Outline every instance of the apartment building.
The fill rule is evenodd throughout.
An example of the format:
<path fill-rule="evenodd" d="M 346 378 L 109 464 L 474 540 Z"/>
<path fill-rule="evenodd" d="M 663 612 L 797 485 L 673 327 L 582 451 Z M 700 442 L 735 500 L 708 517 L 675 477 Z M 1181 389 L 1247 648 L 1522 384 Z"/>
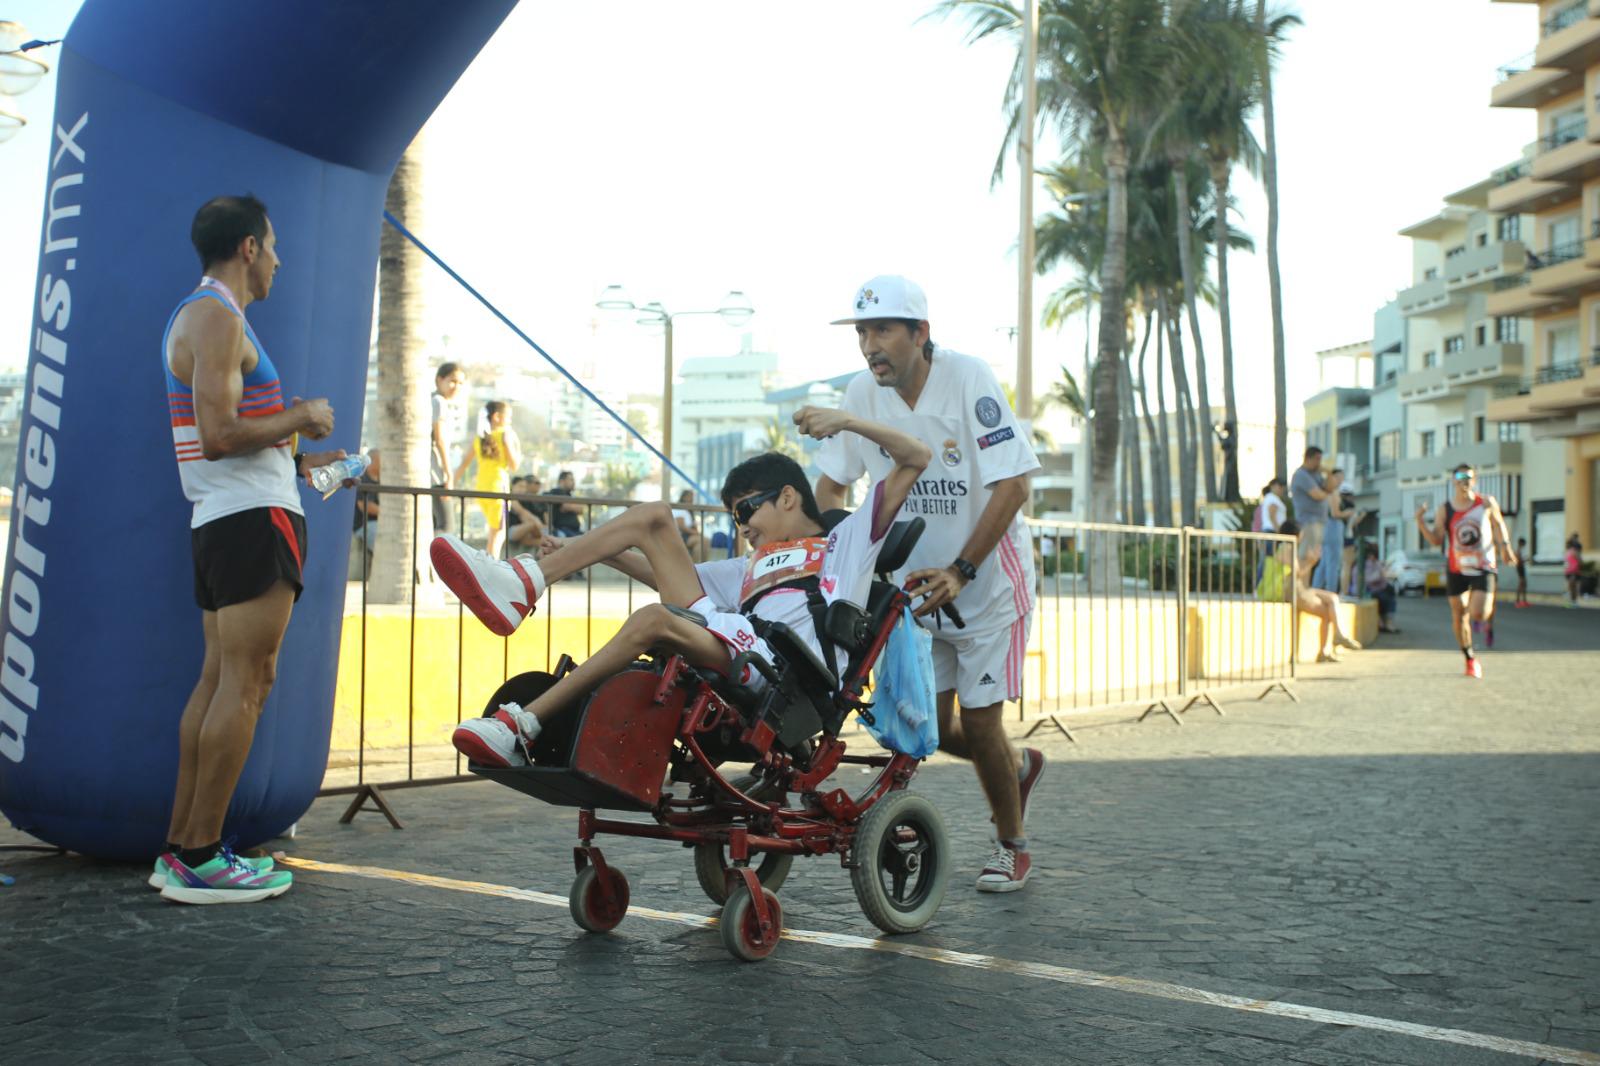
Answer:
<path fill-rule="evenodd" d="M 1522 3 L 1537 13 L 1535 50 L 1500 69 L 1490 105 L 1531 110 L 1537 136 L 1518 160 L 1493 175 L 1486 205 L 1501 227 L 1510 222 L 1527 251 L 1519 268 L 1509 251 L 1501 258 L 1504 270 L 1485 299 L 1484 315 L 1488 321 L 1525 320 L 1514 340 L 1524 351 L 1517 373 L 1504 368 L 1484 412 L 1489 422 L 1519 427 L 1521 448 L 1549 447 L 1550 457 L 1533 463 L 1524 456 L 1528 518 L 1523 523 L 1539 571 L 1552 568 L 1569 533 L 1578 533 L 1592 559 L 1600 533 L 1600 100 L 1600 0 L 1495 0 Z"/>

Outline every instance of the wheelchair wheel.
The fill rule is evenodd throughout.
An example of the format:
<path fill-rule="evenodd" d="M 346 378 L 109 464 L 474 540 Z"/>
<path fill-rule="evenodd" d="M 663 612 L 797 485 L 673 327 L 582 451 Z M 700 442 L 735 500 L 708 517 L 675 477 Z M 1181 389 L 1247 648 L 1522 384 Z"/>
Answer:
<path fill-rule="evenodd" d="M 725 903 L 719 925 L 723 944 L 731 954 L 744 961 L 758 961 L 767 957 L 774 951 L 781 936 L 782 926 L 782 908 L 777 896 L 763 887 L 762 893 L 773 918 L 773 928 L 770 934 L 763 937 L 749 891 L 741 885 Z"/>
<path fill-rule="evenodd" d="M 881 798 L 863 817 L 854 836 L 852 884 L 863 913 L 876 926 L 890 935 L 920 930 L 937 912 L 945 895 L 949 878 L 949 845 L 945 825 L 937 809 L 925 797 L 906 791 L 893 791 Z"/>
<path fill-rule="evenodd" d="M 726 884 L 727 870 L 731 868 L 727 861 L 725 846 L 715 843 L 695 845 L 694 862 L 696 875 L 702 889 L 712 902 L 722 904 L 729 899 Z M 765 889 L 774 893 L 783 885 L 793 864 L 795 855 L 766 852 L 762 854 L 755 868 L 758 879 Z"/>
<path fill-rule="evenodd" d="M 606 867 L 606 876 L 603 881 L 597 867 L 590 865 L 584 867 L 578 874 L 569 893 L 569 908 L 575 923 L 588 932 L 603 933 L 615 928 L 626 914 L 629 902 L 629 886 L 626 878 L 618 869 Z"/>

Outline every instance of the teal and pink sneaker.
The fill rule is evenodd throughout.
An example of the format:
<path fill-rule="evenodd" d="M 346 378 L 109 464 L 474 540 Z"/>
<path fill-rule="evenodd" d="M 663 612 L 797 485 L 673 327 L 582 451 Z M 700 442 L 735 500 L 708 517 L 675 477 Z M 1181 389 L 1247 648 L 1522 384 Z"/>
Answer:
<path fill-rule="evenodd" d="M 170 901 L 194 904 L 246 903 L 269 899 L 284 893 L 292 886 L 292 875 L 286 870 L 257 871 L 225 847 L 212 859 L 193 869 L 174 856 L 170 857 L 167 878 L 161 892 L 162 898 Z"/>
<path fill-rule="evenodd" d="M 172 869 L 168 861 L 177 862 L 177 856 L 172 853 L 164 853 L 155 860 L 152 873 L 147 880 L 149 886 L 159 891 L 166 885 L 168 872 Z M 251 867 L 259 873 L 271 872 L 275 865 L 272 856 L 252 857 L 236 856 L 239 861 Z"/>

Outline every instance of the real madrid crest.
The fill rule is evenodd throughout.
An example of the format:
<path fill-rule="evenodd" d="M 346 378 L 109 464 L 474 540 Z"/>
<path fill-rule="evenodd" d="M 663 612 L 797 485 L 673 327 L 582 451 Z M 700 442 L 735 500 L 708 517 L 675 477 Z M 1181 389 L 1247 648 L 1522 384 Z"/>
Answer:
<path fill-rule="evenodd" d="M 943 442 L 942 455 L 943 462 L 950 467 L 955 467 L 961 463 L 962 455 L 955 439 L 948 439 Z"/>

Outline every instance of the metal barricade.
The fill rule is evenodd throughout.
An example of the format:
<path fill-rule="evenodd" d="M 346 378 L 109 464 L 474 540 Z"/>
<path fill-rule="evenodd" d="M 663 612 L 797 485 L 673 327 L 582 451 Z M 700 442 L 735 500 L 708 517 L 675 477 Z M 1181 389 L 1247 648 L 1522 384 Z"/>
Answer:
<path fill-rule="evenodd" d="M 639 501 L 623 499 L 525 495 L 368 484 L 358 491 L 379 501 L 380 510 L 399 509 L 400 517 L 379 523 L 375 553 L 367 554 L 359 528 L 352 540 L 328 767 L 320 795 L 351 794 L 353 798 L 341 821 L 349 821 L 361 809 L 376 809 L 398 828 L 401 824 L 385 797 L 384 790 L 472 779 L 450 741 L 451 730 L 464 718 L 480 714 L 493 693 L 509 677 L 531 670 L 551 671 L 564 653 L 583 659 L 610 638 L 637 607 L 658 601 L 655 591 L 605 566 L 596 566 L 548 588 L 532 613 L 510 638 L 491 635 L 432 574 L 427 549 L 432 533 L 433 500 L 450 500 L 451 531 L 479 548 L 486 547 L 473 507 L 487 515 L 497 508 L 504 523 L 510 501 L 542 509 L 547 531 L 555 506 L 579 506 L 581 530 L 590 530 Z M 674 504 L 675 511 L 688 513 L 693 529 L 684 539 L 696 561 L 729 556 L 741 547 L 725 511 L 717 505 Z M 373 562 L 384 549 L 385 532 L 411 535 L 416 562 L 399 588 L 373 589 Z M 538 553 L 534 543 L 507 547 L 510 554 Z"/>
<path fill-rule="evenodd" d="M 1265 683 L 1261 696 L 1280 690 L 1295 698 L 1286 682 L 1293 678 L 1297 627 L 1293 607 L 1292 538 L 1272 534 L 1031 520 L 1037 587 L 1019 717 L 1032 723 L 1025 737 L 1048 725 L 1075 740 L 1066 718 L 1073 712 L 1145 704 L 1138 721 L 1160 713 L 1181 724 L 1181 715 L 1199 703 L 1223 714 L 1216 691 L 1249 683 Z M 1288 593 L 1272 600 L 1262 599 L 1262 577 L 1271 555 L 1288 581 Z"/>

